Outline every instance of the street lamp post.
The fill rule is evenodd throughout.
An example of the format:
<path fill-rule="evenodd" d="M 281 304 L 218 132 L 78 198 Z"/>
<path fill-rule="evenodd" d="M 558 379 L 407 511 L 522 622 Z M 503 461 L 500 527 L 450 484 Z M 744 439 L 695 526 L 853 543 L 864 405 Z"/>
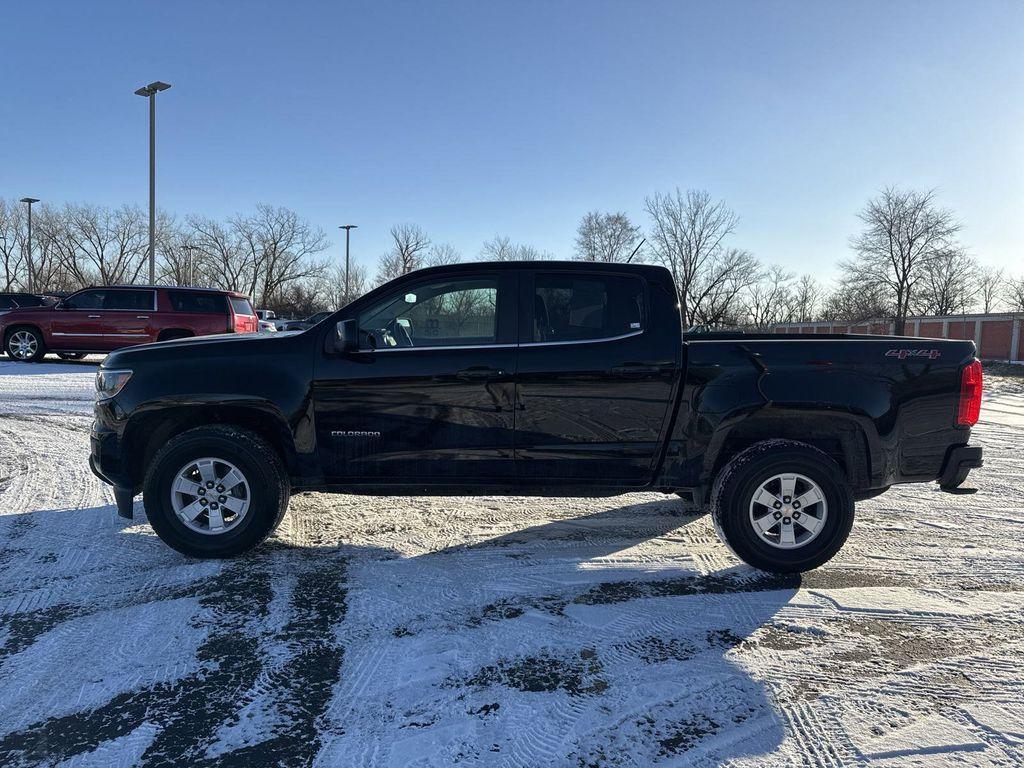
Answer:
<path fill-rule="evenodd" d="M 156 81 L 136 90 L 135 94 L 149 99 L 149 280 L 150 284 L 155 284 L 155 114 L 155 93 L 168 89 L 171 85 L 158 81 Z"/>
<path fill-rule="evenodd" d="M 185 250 L 187 255 L 187 263 L 186 272 L 189 287 L 194 287 L 194 251 L 196 246 L 187 244 L 182 246 L 183 250 Z"/>
<path fill-rule="evenodd" d="M 345 302 L 351 302 L 350 289 L 350 257 L 349 259 L 350 233 L 351 229 L 357 228 L 358 225 L 349 224 L 338 227 L 346 232 L 345 241 L 346 245 L 345 256 Z"/>
<path fill-rule="evenodd" d="M 27 227 L 27 258 L 28 280 L 28 292 L 33 293 L 33 274 L 32 251 L 32 204 L 40 201 L 30 197 L 20 198 L 20 202 L 26 203 L 28 208 Z"/>

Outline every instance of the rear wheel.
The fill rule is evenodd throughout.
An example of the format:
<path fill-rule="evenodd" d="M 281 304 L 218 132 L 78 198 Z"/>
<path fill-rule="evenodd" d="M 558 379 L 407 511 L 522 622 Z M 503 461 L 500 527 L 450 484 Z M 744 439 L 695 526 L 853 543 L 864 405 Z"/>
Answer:
<path fill-rule="evenodd" d="M 37 362 L 43 359 L 46 352 L 46 347 L 41 333 L 38 329 L 28 326 L 13 327 L 7 334 L 5 341 L 5 348 L 9 356 L 14 360 L 25 362 Z"/>
<path fill-rule="evenodd" d="M 56 354 L 60 359 L 67 360 L 80 360 L 85 357 L 85 353 L 61 352 Z"/>
<path fill-rule="evenodd" d="M 790 573 L 811 570 L 828 561 L 839 551 L 849 534 L 854 516 L 853 496 L 843 471 L 830 457 L 814 447 L 794 441 L 775 440 L 759 443 L 743 451 L 729 462 L 716 479 L 711 496 L 712 517 L 719 535 L 738 557 L 754 567 L 777 573 Z"/>
<path fill-rule="evenodd" d="M 289 481 L 279 456 L 263 439 L 252 433 L 236 427 L 218 425 L 193 429 L 174 438 L 155 455 L 147 470 L 144 486 L 144 506 L 154 530 L 165 543 L 186 555 L 203 558 L 223 558 L 236 556 L 257 546 L 278 526 L 286 510 L 290 493 Z"/>

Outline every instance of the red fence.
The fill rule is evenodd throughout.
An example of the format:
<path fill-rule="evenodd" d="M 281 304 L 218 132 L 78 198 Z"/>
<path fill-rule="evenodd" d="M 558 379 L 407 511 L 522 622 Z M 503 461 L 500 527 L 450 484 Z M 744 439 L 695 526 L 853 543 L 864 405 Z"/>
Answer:
<path fill-rule="evenodd" d="M 995 313 L 997 314 L 963 315 L 940 317 L 913 317 L 907 319 L 906 334 L 926 338 L 965 339 L 974 341 L 982 359 L 1015 362 L 1024 362 L 1024 313 Z M 773 327 L 773 332 L 778 334 L 795 333 L 850 333 L 884 335 L 894 333 L 893 321 L 875 319 L 855 324 L 833 322 L 796 323 L 780 324 Z"/>

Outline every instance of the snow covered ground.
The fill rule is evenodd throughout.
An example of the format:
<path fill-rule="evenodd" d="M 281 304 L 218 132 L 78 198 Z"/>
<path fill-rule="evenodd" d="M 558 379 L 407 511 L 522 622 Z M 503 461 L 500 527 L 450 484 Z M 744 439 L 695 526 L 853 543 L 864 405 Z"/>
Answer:
<path fill-rule="evenodd" d="M 607 499 L 295 497 L 280 534 L 254 555 L 227 563 L 187 561 L 155 539 L 138 504 L 132 523 L 115 516 L 110 491 L 91 475 L 86 464 L 94 366 L 87 364 L 20 365 L 0 360 L 0 765 L 115 766 L 119 765 L 526 766 L 838 766 L 851 764 L 1013 766 L 1024 765 L 1024 450 L 1024 378 L 989 377 L 988 396 L 974 441 L 986 447 L 986 467 L 971 476 L 977 495 L 945 495 L 932 486 L 907 486 L 860 504 L 852 537 L 837 559 L 800 579 L 769 576 L 740 565 L 717 540 L 707 519 L 682 516 L 678 501 L 654 493 Z"/>

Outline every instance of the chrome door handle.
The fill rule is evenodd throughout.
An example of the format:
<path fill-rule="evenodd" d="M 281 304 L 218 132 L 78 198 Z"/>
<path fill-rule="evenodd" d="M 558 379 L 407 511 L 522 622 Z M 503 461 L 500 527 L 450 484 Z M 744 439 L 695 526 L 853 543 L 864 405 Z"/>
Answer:
<path fill-rule="evenodd" d="M 149 319 L 149 316 L 147 315 L 138 315 L 137 314 L 136 319 Z"/>
<path fill-rule="evenodd" d="M 101 315 L 88 315 L 87 318 L 90 319 L 100 319 L 101 317 Z"/>

